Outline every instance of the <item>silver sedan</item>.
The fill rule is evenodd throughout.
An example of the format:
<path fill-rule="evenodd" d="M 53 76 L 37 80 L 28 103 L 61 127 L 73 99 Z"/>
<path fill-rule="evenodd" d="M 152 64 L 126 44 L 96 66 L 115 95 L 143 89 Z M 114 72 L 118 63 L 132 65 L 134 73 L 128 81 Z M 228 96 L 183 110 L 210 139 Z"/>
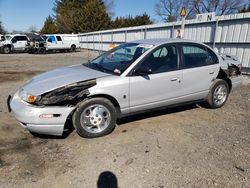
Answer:
<path fill-rule="evenodd" d="M 34 133 L 53 135 L 62 135 L 64 131 L 67 120 L 73 121 L 73 125 L 80 136 L 90 138 L 103 136 L 109 133 L 115 128 L 116 120 L 125 116 L 150 110 L 149 111 L 173 105 L 182 105 L 187 103 L 205 101 L 208 107 L 213 108 L 217 108 L 221 107 L 226 103 L 229 93 L 240 84 L 242 80 L 241 71 L 241 64 L 233 57 L 226 55 L 219 55 L 208 46 L 198 42 L 180 39 L 146 39 L 123 44 L 101 55 L 95 59 L 89 62 L 84 64 L 61 68 L 36 76 L 21 87 L 13 96 L 9 96 L 8 101 L 9 110 L 12 110 L 14 115 L 23 127 Z"/>

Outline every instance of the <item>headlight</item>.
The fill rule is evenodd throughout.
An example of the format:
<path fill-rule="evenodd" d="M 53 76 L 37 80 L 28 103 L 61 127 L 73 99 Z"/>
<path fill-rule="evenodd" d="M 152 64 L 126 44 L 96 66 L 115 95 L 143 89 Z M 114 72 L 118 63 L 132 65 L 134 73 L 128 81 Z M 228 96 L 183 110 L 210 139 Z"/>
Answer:
<path fill-rule="evenodd" d="M 21 89 L 19 93 L 20 98 L 24 101 L 25 101 L 29 103 L 34 103 L 36 101 L 37 97 L 37 96 L 32 95 L 28 93 L 23 89 Z"/>

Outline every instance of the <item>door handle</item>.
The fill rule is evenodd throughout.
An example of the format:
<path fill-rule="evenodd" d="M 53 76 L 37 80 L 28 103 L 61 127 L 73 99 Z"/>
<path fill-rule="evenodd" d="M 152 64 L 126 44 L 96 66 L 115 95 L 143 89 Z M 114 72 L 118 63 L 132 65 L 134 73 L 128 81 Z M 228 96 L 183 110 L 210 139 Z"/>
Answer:
<path fill-rule="evenodd" d="M 213 72 L 208 73 L 211 75 L 215 73 Z"/>
<path fill-rule="evenodd" d="M 180 80 L 177 78 L 172 78 L 171 80 L 172 82 Z"/>

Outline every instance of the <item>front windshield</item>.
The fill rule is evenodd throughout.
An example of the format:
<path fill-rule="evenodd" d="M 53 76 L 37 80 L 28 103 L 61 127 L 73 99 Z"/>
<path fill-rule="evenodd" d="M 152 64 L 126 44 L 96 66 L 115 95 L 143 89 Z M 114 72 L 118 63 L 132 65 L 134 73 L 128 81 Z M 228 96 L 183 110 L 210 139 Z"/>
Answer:
<path fill-rule="evenodd" d="M 11 36 L 9 35 L 5 35 L 6 40 L 10 40 L 11 38 Z"/>
<path fill-rule="evenodd" d="M 31 34 L 26 35 L 28 36 L 30 40 L 35 41 L 44 41 L 44 39 L 39 35 Z"/>
<path fill-rule="evenodd" d="M 103 54 L 90 62 L 87 66 L 94 69 L 104 72 L 113 74 L 118 75 L 122 74 L 131 64 L 145 52 L 153 46 L 151 45 L 145 44 L 131 43 L 127 43 L 119 46 Z"/>

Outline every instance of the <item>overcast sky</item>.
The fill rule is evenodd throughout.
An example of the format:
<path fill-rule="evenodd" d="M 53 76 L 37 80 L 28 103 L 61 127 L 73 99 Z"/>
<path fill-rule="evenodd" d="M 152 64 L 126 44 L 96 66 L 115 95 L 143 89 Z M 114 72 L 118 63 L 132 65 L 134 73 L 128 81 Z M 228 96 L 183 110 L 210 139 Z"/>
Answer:
<path fill-rule="evenodd" d="M 4 28 L 8 31 L 19 30 L 23 31 L 28 30 L 29 26 L 34 26 L 38 29 L 41 29 L 45 20 L 48 15 L 52 15 L 53 13 L 52 9 L 54 5 L 54 0 L 0 0 L 0 19 L 3 23 Z M 114 5 L 115 3 L 114 10 L 115 16 L 120 16 L 135 15 L 142 14 L 145 12 L 150 15 L 152 20 L 159 21 L 159 18 L 155 14 L 154 10 L 154 6 L 159 0 L 146 0 L 148 1 L 142 0 L 114 0 Z"/>

